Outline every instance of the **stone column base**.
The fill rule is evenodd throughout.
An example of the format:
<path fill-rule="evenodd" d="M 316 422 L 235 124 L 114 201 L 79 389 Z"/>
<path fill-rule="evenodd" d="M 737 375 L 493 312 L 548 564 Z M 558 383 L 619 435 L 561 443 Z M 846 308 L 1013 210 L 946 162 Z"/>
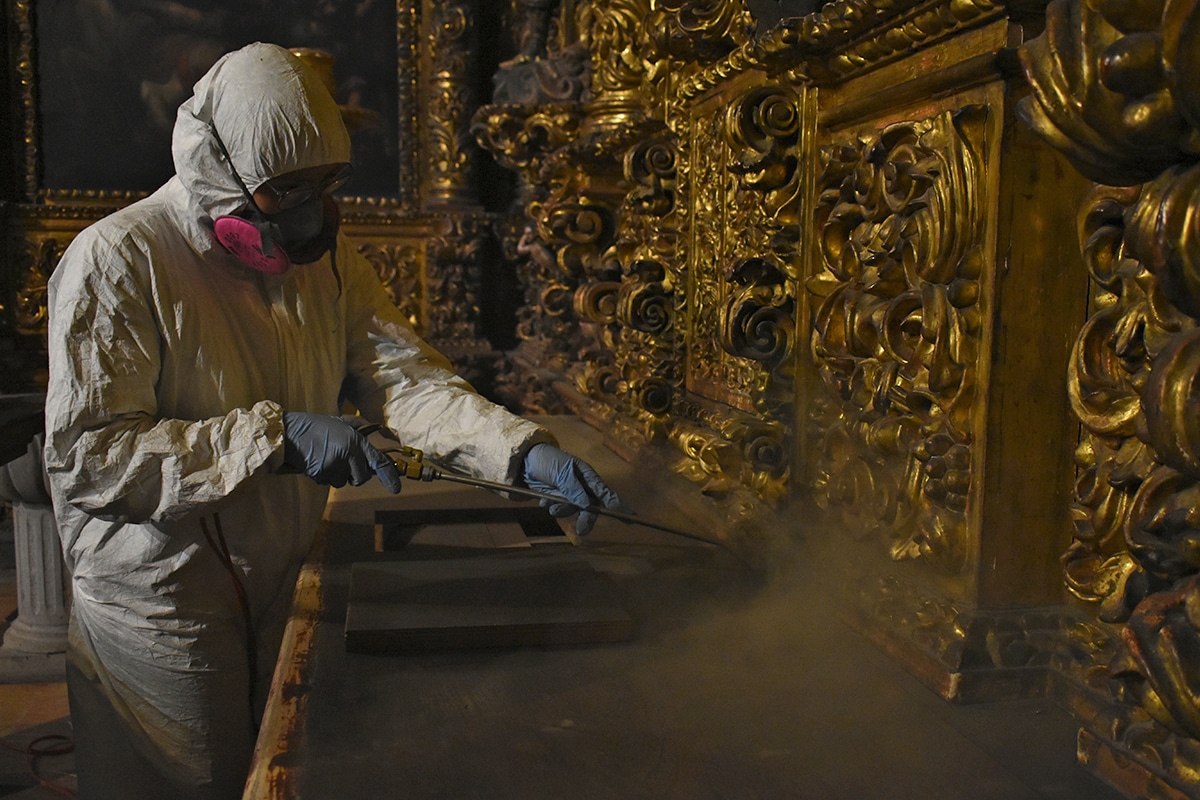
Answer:
<path fill-rule="evenodd" d="M 12 652 L 6 652 L 6 648 L 0 648 L 0 684 L 27 683 L 60 683 L 65 681 L 65 653 L 39 654 L 28 654 Z"/>
<path fill-rule="evenodd" d="M 65 674 L 65 654 L 69 614 L 68 583 L 65 576 L 58 536 L 52 509 L 47 505 L 13 502 L 13 516 L 16 557 L 18 616 L 4 633 L 0 654 L 0 683 L 63 681 Z"/>

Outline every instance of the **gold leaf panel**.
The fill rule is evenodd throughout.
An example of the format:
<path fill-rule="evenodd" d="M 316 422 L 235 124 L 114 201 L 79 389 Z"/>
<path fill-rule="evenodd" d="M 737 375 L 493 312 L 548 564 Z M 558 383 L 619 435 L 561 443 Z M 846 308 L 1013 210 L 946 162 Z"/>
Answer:
<path fill-rule="evenodd" d="M 966 511 L 972 483 L 970 413 L 974 403 L 980 330 L 979 285 L 982 268 L 982 229 L 979 196 L 983 186 L 984 106 L 970 106 L 928 119 L 899 123 L 826 146 L 821 153 L 823 172 L 818 182 L 817 233 L 822 269 L 806 283 L 815 301 L 811 351 L 825 391 L 812 421 L 822 457 L 817 478 L 817 502 L 843 513 L 845 522 L 865 535 L 877 533 L 890 537 L 889 550 L 896 559 L 922 559 L 952 574 L 962 567 L 966 553 Z"/>

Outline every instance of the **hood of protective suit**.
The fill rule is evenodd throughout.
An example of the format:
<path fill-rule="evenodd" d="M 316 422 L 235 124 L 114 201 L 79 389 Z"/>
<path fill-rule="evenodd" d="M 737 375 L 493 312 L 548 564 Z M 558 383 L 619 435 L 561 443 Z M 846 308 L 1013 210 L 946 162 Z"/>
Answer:
<path fill-rule="evenodd" d="M 227 148 L 236 170 L 251 192 L 270 179 L 289 172 L 350 160 L 349 136 L 336 103 L 318 75 L 287 50 L 276 45 L 256 43 L 223 56 L 195 85 L 193 95 L 179 107 L 171 145 L 177 176 L 198 205 L 213 219 L 236 212 L 247 203 L 213 134 L 214 127 Z"/>

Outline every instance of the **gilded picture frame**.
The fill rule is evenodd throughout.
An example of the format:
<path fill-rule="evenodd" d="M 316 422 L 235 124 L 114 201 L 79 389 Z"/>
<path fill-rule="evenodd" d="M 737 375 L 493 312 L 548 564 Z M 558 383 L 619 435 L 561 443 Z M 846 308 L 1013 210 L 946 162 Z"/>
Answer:
<path fill-rule="evenodd" d="M 123 16 L 121 2 L 104 4 L 111 11 L 99 20 L 84 20 L 91 5 L 55 0 L 13 0 L 8 6 L 10 84 L 18 114 L 9 132 L 18 149 L 9 199 L 19 204 L 98 203 L 102 206 L 120 205 L 154 190 L 173 173 L 169 147 L 175 109 L 190 93 L 191 86 L 221 54 L 254 40 L 274 41 L 315 55 L 354 134 L 356 177 L 347 187 L 346 196 L 375 207 L 410 206 L 417 194 L 415 97 L 417 80 L 419 10 L 392 0 L 359 3 L 292 0 L 294 23 L 266 25 L 267 12 L 231 0 L 215 3 L 139 2 Z M 282 11 L 272 3 L 269 18 L 278 19 Z M 349 25 L 341 18 L 361 11 Z M 76 124 L 86 125 L 87 135 L 81 135 Z"/>

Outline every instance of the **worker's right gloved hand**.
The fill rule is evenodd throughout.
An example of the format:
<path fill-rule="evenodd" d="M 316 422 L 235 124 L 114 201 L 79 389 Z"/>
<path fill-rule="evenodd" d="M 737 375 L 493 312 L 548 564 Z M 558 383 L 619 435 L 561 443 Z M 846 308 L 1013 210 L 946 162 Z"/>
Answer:
<path fill-rule="evenodd" d="M 621 506 L 619 498 L 589 464 L 548 443 L 540 443 L 533 446 L 526 455 L 523 463 L 524 479 L 529 488 L 557 495 L 568 502 L 554 503 L 547 500 L 540 501 L 541 505 L 547 507 L 552 516 L 563 517 L 580 512 L 574 528 L 581 537 L 590 532 L 597 519 L 597 513 L 583 509 L 589 506 L 598 506 L 615 510 Z"/>
<path fill-rule="evenodd" d="M 365 484 L 374 474 L 393 495 L 401 490 L 402 478 L 393 460 L 381 452 L 349 424 L 339 417 L 302 412 L 285 411 L 283 415 L 284 437 L 284 463 L 302 472 L 320 484 L 340 487 L 349 483 L 356 486 Z"/>

